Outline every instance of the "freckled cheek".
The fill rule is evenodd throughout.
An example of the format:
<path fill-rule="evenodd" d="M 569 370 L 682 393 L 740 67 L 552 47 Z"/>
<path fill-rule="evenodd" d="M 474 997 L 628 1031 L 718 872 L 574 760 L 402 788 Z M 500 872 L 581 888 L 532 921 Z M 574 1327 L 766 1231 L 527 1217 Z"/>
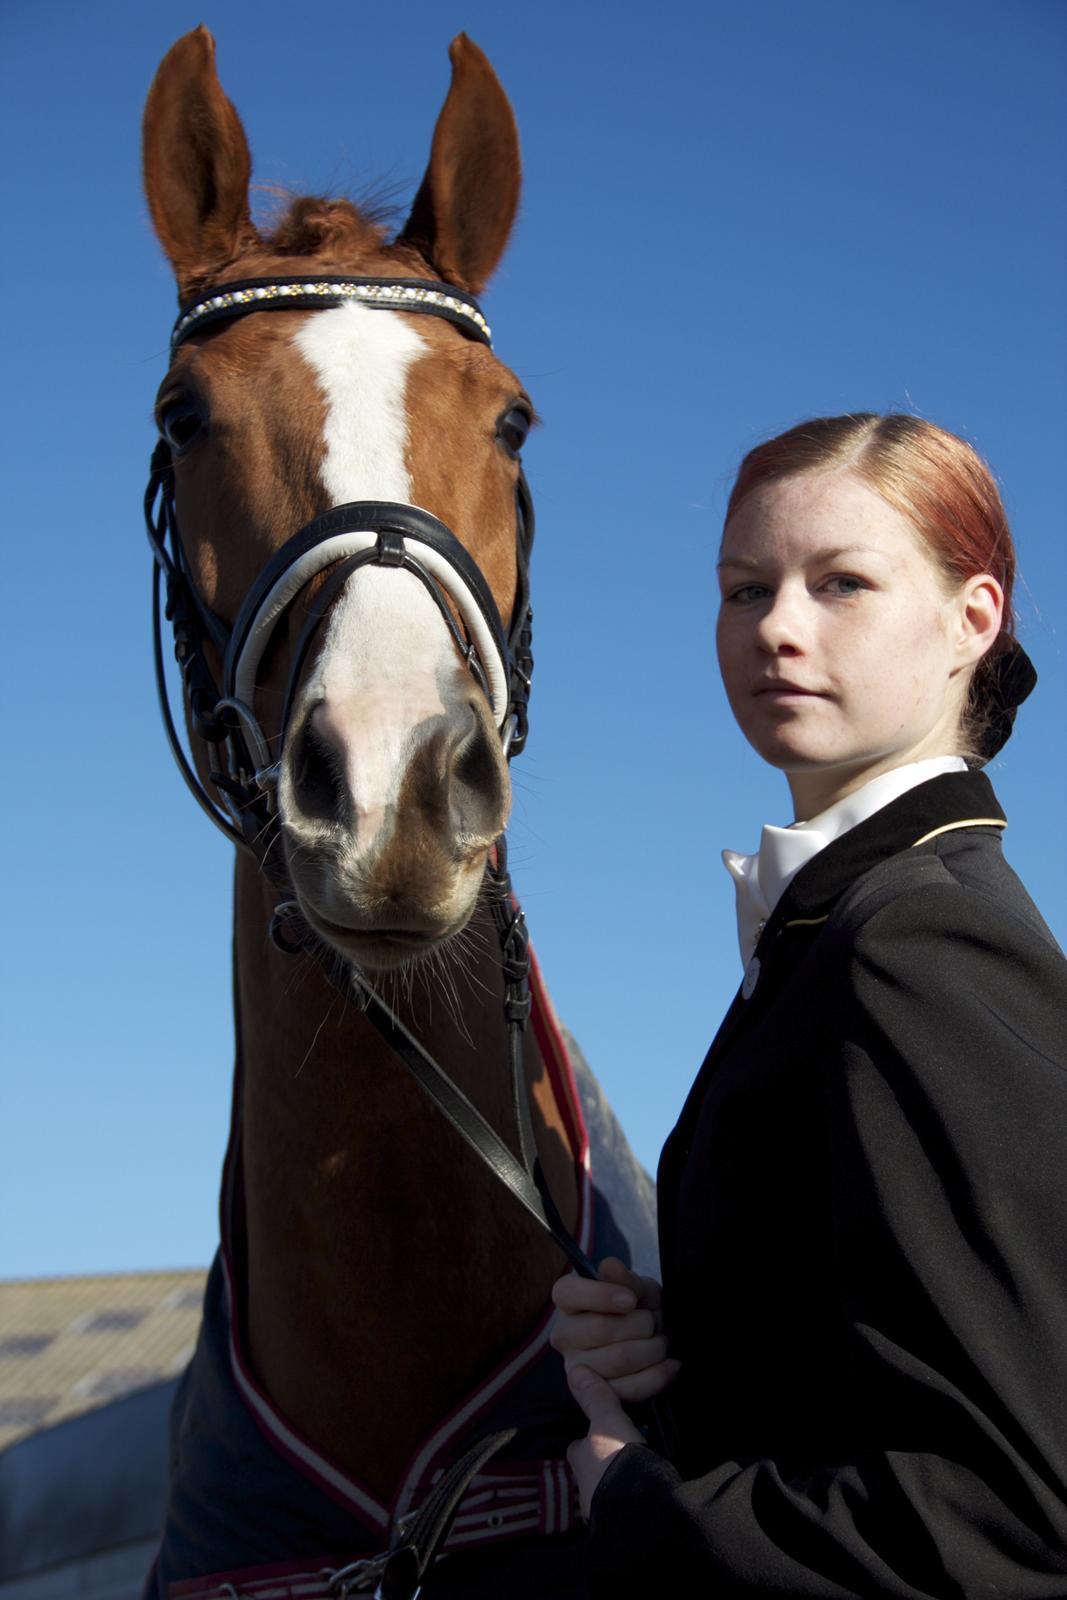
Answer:
<path fill-rule="evenodd" d="M 896 732 L 911 722 L 917 707 L 927 699 L 934 682 L 930 652 L 931 632 L 937 624 L 917 610 L 895 618 L 892 626 L 858 630 L 838 659 L 839 683 L 844 707 L 853 716 L 859 716 L 870 729 L 880 728 L 887 733 Z"/>
<path fill-rule="evenodd" d="M 914 694 L 922 696 L 936 690 L 943 677 L 944 659 L 942 620 L 939 614 L 916 606 L 907 616 L 901 626 L 898 645 L 894 653 L 904 682 L 909 683 Z"/>

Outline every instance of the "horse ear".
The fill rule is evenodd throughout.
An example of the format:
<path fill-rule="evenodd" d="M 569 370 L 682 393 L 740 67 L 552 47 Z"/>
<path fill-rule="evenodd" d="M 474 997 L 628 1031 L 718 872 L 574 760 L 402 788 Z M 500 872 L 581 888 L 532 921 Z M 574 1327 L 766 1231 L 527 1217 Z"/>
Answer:
<path fill-rule="evenodd" d="M 517 210 L 521 170 L 517 129 L 511 106 L 485 54 L 462 32 L 451 43 L 452 83 L 435 128 L 430 161 L 409 218 L 397 241 L 415 247 L 443 279 L 477 295 L 491 276 L 505 248 Z"/>
<path fill-rule="evenodd" d="M 239 117 L 220 86 L 215 67 L 215 42 L 209 31 L 201 25 L 174 43 L 159 67 L 147 98 L 143 122 L 143 164 L 145 189 L 155 231 L 174 268 L 182 296 L 259 239 L 249 215 L 248 189 L 251 170 L 250 152 Z"/>

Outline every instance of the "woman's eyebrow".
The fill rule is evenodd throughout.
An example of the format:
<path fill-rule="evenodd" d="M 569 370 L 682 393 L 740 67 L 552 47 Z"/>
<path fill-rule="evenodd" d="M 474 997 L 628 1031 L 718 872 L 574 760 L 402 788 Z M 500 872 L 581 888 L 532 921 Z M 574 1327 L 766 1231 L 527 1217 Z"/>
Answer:
<path fill-rule="evenodd" d="M 845 546 L 841 547 L 826 547 L 813 552 L 805 557 L 805 562 L 822 563 L 852 556 L 873 556 L 885 560 L 885 553 L 871 547 L 857 546 Z M 722 556 L 717 563 L 717 570 L 729 567 L 752 571 L 773 563 L 743 556 Z"/>

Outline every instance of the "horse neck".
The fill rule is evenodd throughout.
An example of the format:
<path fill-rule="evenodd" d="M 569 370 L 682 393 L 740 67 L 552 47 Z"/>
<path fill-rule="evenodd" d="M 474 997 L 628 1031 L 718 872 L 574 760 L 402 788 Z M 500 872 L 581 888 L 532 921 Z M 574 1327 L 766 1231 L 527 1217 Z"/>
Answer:
<path fill-rule="evenodd" d="M 242 1075 L 242 1153 L 247 1265 L 245 1331 L 253 1368 L 277 1407 L 308 1441 L 378 1496 L 387 1500 L 407 1460 L 440 1419 L 517 1345 L 542 1316 L 562 1258 L 454 1134 L 360 1012 L 334 991 L 312 960 L 278 953 L 265 934 L 274 897 L 254 864 L 241 858 L 236 875 L 235 974 L 238 1046 Z M 463 963 L 448 985 L 417 972 L 396 1008 L 431 1053 L 514 1150 L 516 1139 L 508 1078 L 502 986 L 495 936 L 487 924 L 471 933 Z M 573 1164 L 536 1047 L 528 1034 L 527 1067 L 539 1152 L 565 1219 L 572 1223 L 577 1201 Z"/>

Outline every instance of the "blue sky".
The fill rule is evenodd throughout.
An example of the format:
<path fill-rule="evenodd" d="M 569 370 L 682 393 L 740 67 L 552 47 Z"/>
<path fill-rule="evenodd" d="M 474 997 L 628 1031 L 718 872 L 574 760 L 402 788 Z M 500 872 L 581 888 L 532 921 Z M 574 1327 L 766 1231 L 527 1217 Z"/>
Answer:
<path fill-rule="evenodd" d="M 856 409 L 911 409 L 959 432 L 988 456 L 1000 481 L 1021 551 L 1020 630 L 1042 679 L 992 777 L 1011 820 L 1005 849 L 1065 943 L 1064 528 L 1067 8 L 1058 0 L 900 0 L 886 8 L 840 0 L 514 6 L 417 0 L 393 7 L 214 0 L 203 12 L 130 0 L 6 0 L 0 15 L 0 105 L 7 169 L 3 415 L 5 835 L 3 1156 L 0 1191 L 0 1276 L 190 1265 L 210 1258 L 232 1062 L 229 976 L 230 852 L 189 801 L 169 761 L 153 700 L 148 631 L 149 564 L 139 509 L 174 303 L 172 279 L 150 231 L 139 187 L 139 110 L 156 64 L 174 38 L 203 19 L 217 36 L 220 74 L 248 130 L 260 185 L 358 194 L 376 181 L 406 202 L 420 178 L 448 78 L 447 41 L 463 28 L 487 50 L 517 110 L 525 157 L 524 205 L 512 247 L 485 301 L 500 353 L 526 380 L 545 422 L 525 452 L 539 517 L 534 582 L 537 658 L 530 747 L 517 766 L 511 861 L 552 994 L 650 1166 L 739 977 L 730 891 L 718 850 L 755 847 L 760 822 L 789 820 L 784 782 L 764 768 L 733 727 L 713 666 L 713 566 L 725 497 L 738 459 L 753 442 L 807 415 Z"/>

